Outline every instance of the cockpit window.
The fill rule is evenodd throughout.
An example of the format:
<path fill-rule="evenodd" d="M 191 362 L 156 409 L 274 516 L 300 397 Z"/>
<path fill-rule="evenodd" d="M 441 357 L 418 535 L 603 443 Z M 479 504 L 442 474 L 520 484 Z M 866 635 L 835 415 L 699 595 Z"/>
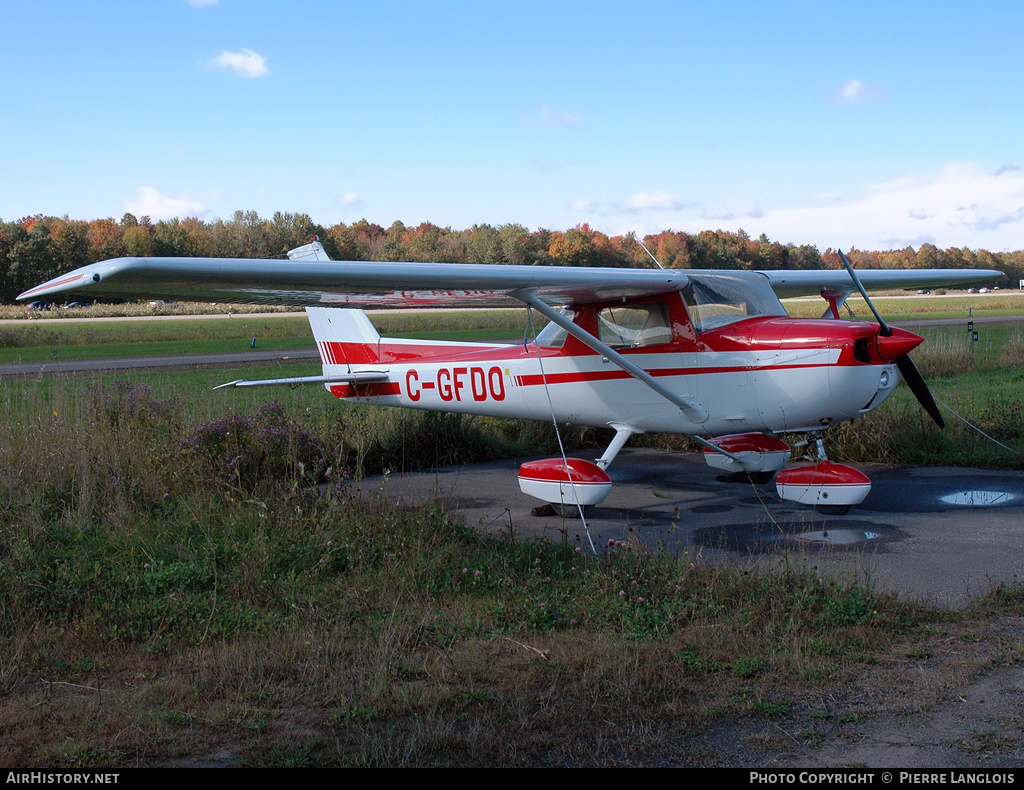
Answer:
<path fill-rule="evenodd" d="M 549 322 L 537 335 L 537 344 L 541 347 L 550 347 L 559 348 L 563 347 L 568 336 L 568 332 L 553 322 Z M 574 319 L 574 312 L 568 308 L 564 308 L 560 313 L 571 321 Z"/>
<path fill-rule="evenodd" d="M 672 336 L 667 308 L 664 302 L 655 303 L 618 307 L 611 307 L 601 310 L 598 315 L 599 340 L 613 348 L 643 347 L 671 342 Z"/>
<path fill-rule="evenodd" d="M 758 275 L 748 277 L 724 274 L 707 274 L 689 275 L 689 282 L 681 293 L 696 332 L 704 332 L 719 328 L 744 319 L 760 316 L 783 316 L 788 315 L 766 279 Z"/>

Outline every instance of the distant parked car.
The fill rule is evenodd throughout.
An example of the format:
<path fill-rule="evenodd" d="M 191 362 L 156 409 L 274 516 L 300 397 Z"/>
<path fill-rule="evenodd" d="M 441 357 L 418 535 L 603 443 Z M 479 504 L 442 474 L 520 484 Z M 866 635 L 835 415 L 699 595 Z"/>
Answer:
<path fill-rule="evenodd" d="M 75 301 L 67 304 L 65 309 L 74 309 L 83 308 L 91 306 L 89 303 L 79 301 Z"/>
<path fill-rule="evenodd" d="M 921 295 L 926 295 L 931 293 L 931 289 L 920 289 L 916 292 Z"/>
<path fill-rule="evenodd" d="M 50 310 L 52 306 L 51 303 L 42 301 L 36 301 L 29 303 L 28 308 L 31 310 Z"/>
<path fill-rule="evenodd" d="M 979 293 L 989 293 L 990 289 L 986 287 L 984 287 L 979 290 Z"/>

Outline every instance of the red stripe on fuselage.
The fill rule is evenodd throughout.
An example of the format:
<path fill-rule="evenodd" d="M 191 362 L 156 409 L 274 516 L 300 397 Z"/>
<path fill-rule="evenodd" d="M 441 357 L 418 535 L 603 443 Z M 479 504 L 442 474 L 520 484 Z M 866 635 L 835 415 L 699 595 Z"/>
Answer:
<path fill-rule="evenodd" d="M 409 362 L 421 360 L 443 361 L 508 361 L 537 356 L 534 347 L 526 349 L 521 345 L 454 345 L 419 343 L 404 343 L 383 340 L 380 344 L 366 344 L 330 341 L 323 344 L 325 348 L 322 359 L 330 360 L 329 364 L 384 364 Z M 563 356 L 561 349 L 543 348 L 543 357 Z"/>
<path fill-rule="evenodd" d="M 632 376 L 625 371 L 617 369 L 608 371 L 579 371 L 575 372 L 519 375 L 514 378 L 518 386 L 534 386 L 546 384 L 580 383 L 628 379 Z M 769 370 L 771 371 L 831 367 L 835 366 L 828 363 L 817 364 L 749 365 L 656 369 L 646 369 L 647 373 L 655 378 L 674 376 L 701 375 Z"/>
<path fill-rule="evenodd" d="M 329 388 L 332 394 L 339 398 L 368 397 L 381 397 L 397 395 L 401 395 L 399 384 L 395 382 L 383 382 L 381 383 L 357 384 L 343 384 L 333 385 Z"/>

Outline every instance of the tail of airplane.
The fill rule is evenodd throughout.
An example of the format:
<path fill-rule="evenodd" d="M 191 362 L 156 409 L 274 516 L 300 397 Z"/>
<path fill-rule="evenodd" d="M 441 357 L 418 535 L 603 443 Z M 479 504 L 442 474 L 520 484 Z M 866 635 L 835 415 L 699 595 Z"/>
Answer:
<path fill-rule="evenodd" d="M 307 307 L 306 312 L 326 373 L 329 366 L 345 366 L 350 370 L 354 366 L 380 363 L 381 337 L 362 309 Z"/>
<path fill-rule="evenodd" d="M 423 359 L 436 359 L 502 347 L 507 344 L 442 341 L 390 338 L 383 338 L 372 324 L 364 311 L 352 308 L 308 307 L 306 311 L 326 374 L 352 372 L 353 368 L 370 365 L 388 366 L 395 363 L 407 363 Z"/>
<path fill-rule="evenodd" d="M 331 260 L 316 236 L 313 242 L 288 251 L 287 255 L 290 260 L 306 260 L 329 261 Z"/>

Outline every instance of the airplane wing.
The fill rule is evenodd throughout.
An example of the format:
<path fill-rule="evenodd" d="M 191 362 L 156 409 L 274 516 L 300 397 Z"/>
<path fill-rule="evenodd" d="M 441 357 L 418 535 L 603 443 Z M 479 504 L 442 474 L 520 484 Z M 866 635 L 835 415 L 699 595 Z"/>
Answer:
<path fill-rule="evenodd" d="M 909 289 L 943 287 L 961 287 L 993 281 L 1003 276 L 1002 272 L 994 270 L 944 269 L 867 269 L 856 271 L 867 290 Z M 837 292 L 852 292 L 856 286 L 845 269 L 823 270 L 785 270 L 763 271 L 779 298 L 819 295 L 823 290 Z"/>
<path fill-rule="evenodd" d="M 517 292 L 533 292 L 540 301 L 557 306 L 655 295 L 683 289 L 689 280 L 688 271 L 434 263 L 150 257 L 112 259 L 82 267 L 20 294 L 18 300 L 37 300 L 68 291 L 82 291 L 82 297 L 104 299 L 161 299 L 199 302 L 351 307 L 481 306 L 505 302 L 504 298 Z M 955 287 L 991 281 L 1003 275 L 995 270 L 865 270 L 858 273 L 867 289 Z M 849 293 L 856 287 L 845 270 L 781 270 L 762 271 L 779 297 L 821 294 L 822 289 Z M 749 277 L 755 272 L 728 272 Z"/>
<path fill-rule="evenodd" d="M 679 270 L 645 270 L 432 263 L 184 258 L 121 258 L 90 264 L 20 294 L 19 300 L 36 300 L 69 290 L 81 290 L 89 298 L 139 299 L 144 298 L 202 302 L 349 307 L 478 306 L 502 302 L 512 292 L 533 290 L 544 303 L 561 305 L 645 296 L 677 290 L 687 285 L 687 274 Z"/>

